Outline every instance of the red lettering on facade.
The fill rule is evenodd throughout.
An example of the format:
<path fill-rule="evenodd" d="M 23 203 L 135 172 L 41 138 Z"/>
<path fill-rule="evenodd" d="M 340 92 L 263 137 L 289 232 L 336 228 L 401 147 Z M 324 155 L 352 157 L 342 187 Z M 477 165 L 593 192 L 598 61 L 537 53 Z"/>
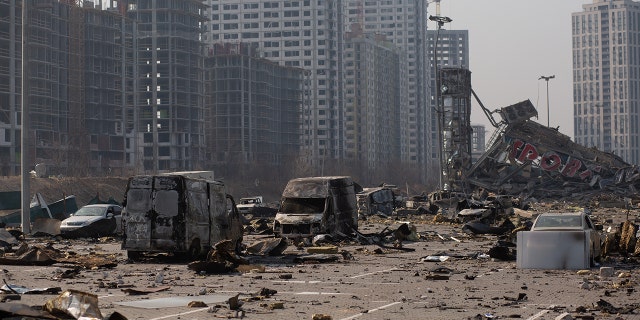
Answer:
<path fill-rule="evenodd" d="M 532 161 L 537 159 L 539 155 L 535 147 L 536 146 L 530 145 L 532 144 L 527 143 L 524 147 L 519 157 L 518 156 L 518 161 L 523 162 L 526 160 L 528 160 Z"/>
<path fill-rule="evenodd" d="M 541 162 L 540 164 L 542 169 L 548 171 L 553 171 L 558 169 L 562 164 L 561 159 L 559 155 L 552 151 L 547 151 L 542 157 Z"/>
<path fill-rule="evenodd" d="M 562 175 L 569 177 L 573 177 L 576 173 L 582 166 L 582 162 L 580 160 L 576 159 L 570 159 L 562 170 Z"/>
<path fill-rule="evenodd" d="M 509 159 L 515 159 L 518 153 L 519 148 L 521 148 L 524 144 L 524 142 L 520 140 L 515 140 L 517 141 L 514 141 L 511 151 L 509 155 Z"/>

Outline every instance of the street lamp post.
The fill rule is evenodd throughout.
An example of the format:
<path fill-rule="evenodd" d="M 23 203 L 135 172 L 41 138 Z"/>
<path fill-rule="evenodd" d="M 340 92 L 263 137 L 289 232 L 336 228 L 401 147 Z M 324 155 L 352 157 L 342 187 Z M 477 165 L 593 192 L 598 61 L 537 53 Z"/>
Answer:
<path fill-rule="evenodd" d="M 546 81 L 547 108 L 547 127 L 551 127 L 550 126 L 549 118 L 550 120 L 549 113 L 549 80 L 555 78 L 555 75 L 550 75 L 552 76 L 539 76 L 541 77 L 537 80 L 541 80 L 542 79 Z"/>
<path fill-rule="evenodd" d="M 30 193 L 29 147 L 29 120 L 29 65 L 28 61 L 29 57 L 28 45 L 29 25 L 29 0 L 22 0 L 22 39 L 21 68 L 22 66 L 21 84 L 22 88 L 21 95 L 21 226 L 23 234 L 28 234 L 31 232 L 30 219 Z"/>
<path fill-rule="evenodd" d="M 435 16 L 429 16 L 429 20 L 436 22 L 437 26 L 434 47 L 434 54 L 433 52 L 434 59 L 435 85 L 434 91 L 435 107 L 439 117 L 438 122 L 439 141 L 440 165 L 439 187 L 443 190 L 443 178 L 445 167 L 445 163 L 443 153 L 443 145 L 442 147 L 443 140 L 444 114 L 442 107 L 439 101 L 440 100 L 439 93 L 440 88 L 438 78 L 438 62 L 437 57 L 439 32 L 444 24 L 445 23 L 453 22 L 451 18 L 439 15 L 439 13 Z"/>

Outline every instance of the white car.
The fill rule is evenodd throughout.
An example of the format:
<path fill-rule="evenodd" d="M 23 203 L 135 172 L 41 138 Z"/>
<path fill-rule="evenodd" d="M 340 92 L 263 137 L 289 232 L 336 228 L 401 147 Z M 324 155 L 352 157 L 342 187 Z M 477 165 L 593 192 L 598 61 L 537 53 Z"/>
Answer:
<path fill-rule="evenodd" d="M 531 231 L 586 231 L 589 235 L 591 256 L 595 259 L 599 258 L 601 255 L 601 249 L 603 240 L 600 231 L 602 230 L 601 226 L 596 227 L 587 214 L 583 212 L 574 212 L 572 213 L 543 213 L 538 216 L 531 228 Z"/>
<path fill-rule="evenodd" d="M 78 210 L 71 216 L 61 222 L 60 229 L 61 234 L 69 233 L 84 227 L 95 224 L 96 228 L 102 228 L 106 226 L 112 230 L 96 230 L 96 234 L 103 235 L 108 235 L 120 232 L 121 229 L 122 207 L 115 204 L 93 204 L 84 206 Z M 108 219 L 114 219 L 115 224 L 111 223 Z"/>
<path fill-rule="evenodd" d="M 263 200 L 262 196 L 254 196 L 256 197 L 252 197 L 240 198 L 239 202 L 236 206 L 240 214 L 249 214 L 254 213 L 255 209 L 262 206 L 262 202 Z"/>
<path fill-rule="evenodd" d="M 601 225 L 597 226 L 593 223 L 588 215 L 583 212 L 573 213 L 542 213 L 535 220 L 530 231 L 521 231 L 517 233 L 517 267 L 531 269 L 582 269 L 594 266 L 596 261 L 601 257 L 602 247 Z"/>

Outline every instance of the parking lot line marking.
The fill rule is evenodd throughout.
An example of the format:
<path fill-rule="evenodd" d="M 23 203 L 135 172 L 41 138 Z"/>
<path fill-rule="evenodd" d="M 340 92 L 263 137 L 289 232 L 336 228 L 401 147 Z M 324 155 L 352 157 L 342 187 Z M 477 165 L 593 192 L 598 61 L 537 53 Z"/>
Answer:
<path fill-rule="evenodd" d="M 371 313 L 388 308 L 389 307 L 402 303 L 402 302 L 397 301 L 399 302 L 394 302 L 377 308 L 373 309 L 367 311 L 367 313 L 359 313 L 349 317 L 340 319 L 341 320 L 348 320 L 355 319 L 363 315 Z"/>
<path fill-rule="evenodd" d="M 210 309 L 207 307 L 208 308 L 203 308 L 195 310 L 184 312 L 179 313 L 156 318 L 150 319 L 151 320 L 155 320 L 166 319 L 168 318 L 181 316 L 193 313 L 199 312 Z"/>
<path fill-rule="evenodd" d="M 322 281 L 318 281 L 316 280 L 312 281 L 294 280 L 274 280 L 271 282 L 278 283 L 286 283 L 305 284 L 315 284 L 322 283 Z"/>
<path fill-rule="evenodd" d="M 291 292 L 292 294 L 299 295 L 351 295 L 351 293 L 345 293 L 327 292 Z"/>
<path fill-rule="evenodd" d="M 280 280 L 272 280 L 271 282 L 275 283 L 304 284 L 335 284 L 346 285 L 363 284 L 360 282 L 350 282 L 328 281 L 302 281 Z M 396 285 L 401 283 L 399 282 L 368 282 L 368 281 L 364 283 L 371 285 L 373 284 L 380 285 Z M 500 290 L 495 290 L 498 291 Z"/>
<path fill-rule="evenodd" d="M 382 273 L 391 271 L 398 270 L 398 268 L 394 268 L 396 267 L 384 270 L 372 272 L 371 272 L 350 277 L 350 278 L 354 279 L 353 278 L 365 277 L 363 276 L 373 275 L 378 273 Z"/>
<path fill-rule="evenodd" d="M 529 320 L 533 320 L 537 319 L 541 317 L 550 311 L 554 306 L 555 305 L 552 305 L 547 308 L 548 309 L 543 310 L 532 316 L 526 319 Z"/>

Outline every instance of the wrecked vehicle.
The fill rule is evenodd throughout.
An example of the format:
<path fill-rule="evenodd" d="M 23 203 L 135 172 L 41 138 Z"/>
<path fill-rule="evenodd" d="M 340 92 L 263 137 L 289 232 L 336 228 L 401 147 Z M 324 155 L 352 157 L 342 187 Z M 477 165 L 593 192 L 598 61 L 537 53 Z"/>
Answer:
<path fill-rule="evenodd" d="M 96 233 L 103 236 L 118 233 L 121 231 L 121 218 L 122 207 L 114 204 L 93 204 L 84 206 L 78 210 L 68 218 L 64 219 L 60 225 L 60 233 L 63 234 L 69 233 L 80 229 L 84 227 L 95 226 L 96 228 Z"/>
<path fill-rule="evenodd" d="M 379 214 L 386 216 L 392 215 L 395 208 L 395 197 L 393 192 L 390 188 L 384 187 L 378 187 L 374 188 L 364 188 L 363 191 L 356 194 L 358 210 L 358 216 L 365 217 L 370 215 Z"/>
<path fill-rule="evenodd" d="M 350 234 L 358 228 L 358 222 L 356 198 L 356 187 L 360 191 L 360 187 L 352 181 L 351 177 L 345 176 L 333 176 L 329 177 L 315 177 L 299 178 L 290 180 L 283 191 L 280 208 L 276 215 L 273 228 L 275 235 L 288 238 L 309 237 L 319 234 Z"/>
<path fill-rule="evenodd" d="M 185 255 L 190 258 L 196 258 L 208 252 L 212 245 L 222 240 L 231 240 L 237 246 L 241 243 L 243 234 L 242 222 L 232 197 L 226 193 L 225 185 L 219 181 L 214 180 L 212 172 L 209 178 L 202 171 L 182 172 L 155 175 L 143 175 L 130 177 L 124 199 L 122 249 L 127 251 L 129 258 L 136 259 L 144 252 L 171 252 L 175 255 Z"/>
<path fill-rule="evenodd" d="M 239 202 L 237 205 L 238 211 L 242 214 L 250 214 L 263 205 L 263 197 L 261 196 L 255 196 L 253 197 L 248 197 L 240 198 Z"/>
<path fill-rule="evenodd" d="M 520 231 L 517 235 L 517 267 L 522 268 L 547 269 L 578 269 L 589 268 L 592 262 L 600 258 L 603 240 L 600 233 L 602 226 L 596 226 L 585 212 L 575 212 L 573 213 L 543 213 L 538 216 L 532 226 L 530 231 Z"/>

